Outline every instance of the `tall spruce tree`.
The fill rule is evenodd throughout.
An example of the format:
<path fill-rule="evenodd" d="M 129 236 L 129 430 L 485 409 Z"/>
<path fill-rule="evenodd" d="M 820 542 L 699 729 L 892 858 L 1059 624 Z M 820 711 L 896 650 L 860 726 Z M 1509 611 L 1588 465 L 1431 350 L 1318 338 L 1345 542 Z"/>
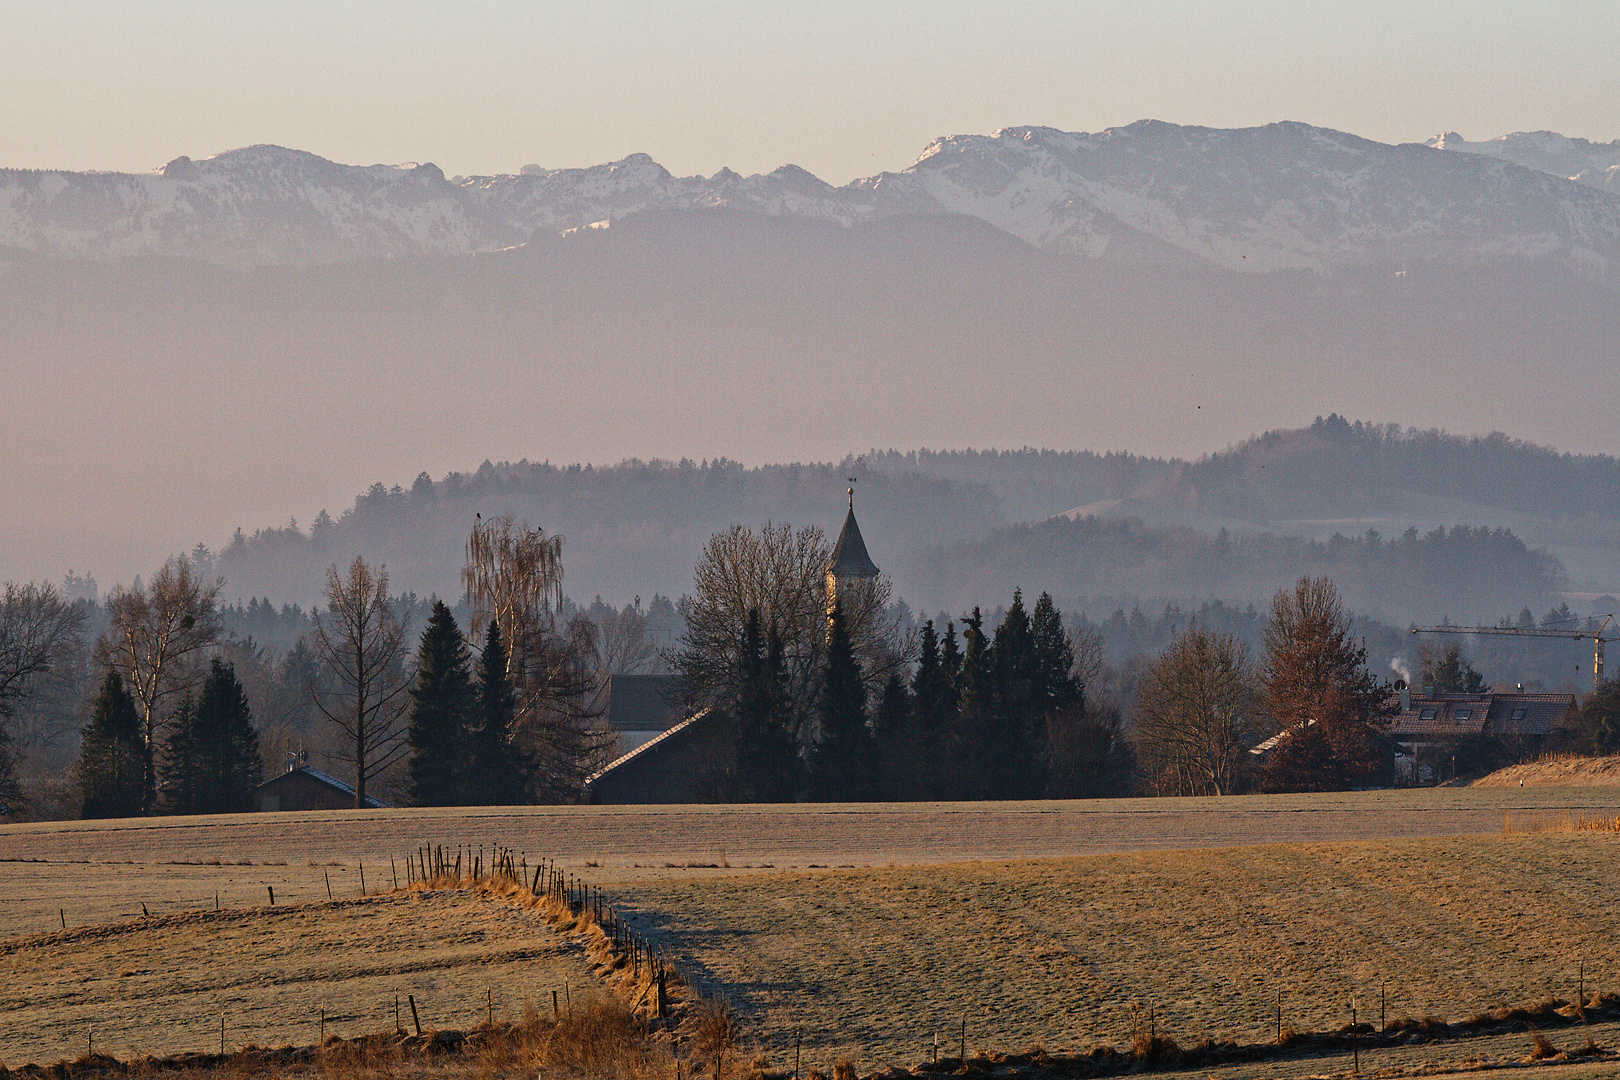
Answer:
<path fill-rule="evenodd" d="M 1036 693 L 1044 712 L 1083 705 L 1083 691 L 1074 674 L 1074 653 L 1061 617 L 1049 593 L 1043 591 L 1037 601 L 1031 617 L 1031 632 L 1035 658 Z"/>
<path fill-rule="evenodd" d="M 146 750 L 139 713 L 119 674 L 112 670 L 107 676 L 93 704 L 90 720 L 83 733 L 78 773 L 83 796 L 82 813 L 85 818 L 102 818 L 132 816 L 141 813 L 147 775 Z"/>
<path fill-rule="evenodd" d="M 509 677 L 507 652 L 498 622 L 492 619 L 486 632 L 484 648 L 479 661 L 479 682 L 470 779 L 473 787 L 469 792 L 469 802 L 487 805 L 515 805 L 529 802 L 530 759 L 514 738 L 518 704 L 517 692 Z"/>
<path fill-rule="evenodd" d="M 786 667 L 783 640 L 773 627 L 766 640 L 762 640 L 760 609 L 751 608 L 747 617 L 740 654 L 740 676 L 736 703 L 737 773 L 743 795 L 757 802 L 789 802 L 798 790 L 799 757 L 791 728 L 792 718 L 786 691 Z"/>
<path fill-rule="evenodd" d="M 196 700 L 195 719 L 198 743 L 197 813 L 230 813 L 253 810 L 253 791 L 263 779 L 263 763 L 257 733 L 254 729 L 250 704 L 232 665 L 216 657 L 211 661 L 209 673 Z"/>
<path fill-rule="evenodd" d="M 866 693 L 859 664 L 854 655 L 852 643 L 845 625 L 841 604 L 835 602 L 830 620 L 827 654 L 818 709 L 821 731 L 815 754 L 817 794 L 826 801 L 857 801 L 867 796 L 871 775 L 871 741 L 866 712 Z"/>
<path fill-rule="evenodd" d="M 471 658 L 467 643 L 448 606 L 437 600 L 421 638 L 416 659 L 416 677 L 411 689 L 411 711 L 407 739 L 410 749 L 407 771 L 407 800 L 414 806 L 460 805 L 474 800 L 470 793 L 477 786 L 468 775 L 473 754 L 473 724 L 478 702 L 471 676 Z"/>
<path fill-rule="evenodd" d="M 1015 590 L 1013 601 L 996 632 L 991 658 L 992 735 L 995 751 L 984 760 L 990 776 L 989 794 L 995 798 L 1036 798 L 1044 791 L 1043 756 L 1044 687 L 1031 622 L 1023 601 L 1021 590 Z"/>
<path fill-rule="evenodd" d="M 956 684 L 956 722 L 951 743 L 951 758 L 948 781 L 951 797 L 961 799 L 985 799 L 994 797 L 993 757 L 1000 752 L 995 739 L 995 697 L 992 676 L 991 646 L 983 630 L 983 615 L 976 606 L 964 621 L 963 648 Z"/>
<path fill-rule="evenodd" d="M 902 800 L 914 797 L 916 763 L 921 751 L 913 723 L 912 697 L 906 683 L 897 672 L 886 680 L 873 726 L 878 789 L 872 793 L 883 799 Z"/>
<path fill-rule="evenodd" d="M 198 813 L 199 745 L 195 699 L 187 693 L 174 708 L 167 721 L 161 746 L 162 770 L 157 792 L 157 804 L 169 813 L 183 815 Z"/>
<path fill-rule="evenodd" d="M 262 779 L 262 758 L 248 700 L 232 666 L 217 657 L 210 661 L 209 671 L 197 696 L 187 695 L 171 717 L 164 745 L 163 802 L 168 811 L 178 814 L 236 813 L 253 810 L 252 792 Z"/>
<path fill-rule="evenodd" d="M 942 797 L 941 777 L 950 737 L 955 725 L 955 696 L 952 671 L 946 665 L 946 658 L 933 621 L 927 620 L 921 633 L 919 661 L 912 681 L 910 774 L 902 787 L 902 797 L 910 799 L 929 799 Z M 947 644 L 954 652 L 954 624 L 947 623 Z"/>

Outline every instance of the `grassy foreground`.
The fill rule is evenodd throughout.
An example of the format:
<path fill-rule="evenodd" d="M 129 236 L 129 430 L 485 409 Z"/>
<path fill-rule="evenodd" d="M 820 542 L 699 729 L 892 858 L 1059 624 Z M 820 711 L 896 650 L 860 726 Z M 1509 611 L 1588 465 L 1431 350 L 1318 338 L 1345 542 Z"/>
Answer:
<path fill-rule="evenodd" d="M 928 1059 L 935 1045 L 956 1046 L 965 1021 L 969 1046 L 1078 1052 L 1096 1044 L 1128 1045 L 1147 1026 L 1182 1043 L 1274 1041 L 1279 1025 L 1302 1032 L 1336 1031 L 1350 1020 L 1404 1017 L 1458 1020 L 1499 1007 L 1620 989 L 1620 834 L 1545 833 L 1491 837 L 1132 853 L 1064 860 L 864 869 L 608 884 L 608 897 L 649 928 L 696 981 L 730 994 L 749 1036 L 779 1059 L 801 1038 L 821 1062 L 845 1056 L 869 1066 Z"/>

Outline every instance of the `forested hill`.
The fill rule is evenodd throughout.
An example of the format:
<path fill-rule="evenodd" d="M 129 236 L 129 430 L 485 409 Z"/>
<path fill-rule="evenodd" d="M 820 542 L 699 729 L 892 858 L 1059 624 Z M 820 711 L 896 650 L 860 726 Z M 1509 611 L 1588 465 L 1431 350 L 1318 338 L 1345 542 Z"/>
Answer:
<path fill-rule="evenodd" d="M 1538 518 L 1611 523 L 1620 518 L 1620 459 L 1605 455 L 1573 455 L 1494 433 L 1483 437 L 1461 437 L 1436 430 L 1426 431 L 1348 421 L 1334 413 L 1303 429 L 1270 431 L 1231 448 L 1169 471 L 1170 482 L 1160 490 L 1208 511 L 1263 522 L 1309 516 L 1375 514 L 1418 498 L 1455 500 Z"/>
<path fill-rule="evenodd" d="M 1508 530 L 1461 526 L 1419 534 L 1415 528 L 1388 540 L 1375 534 L 1318 541 L 1269 533 L 1213 536 L 1184 528 L 1155 528 L 1137 519 L 1059 518 L 1003 529 L 982 540 L 928 548 L 911 555 L 903 575 L 921 595 L 942 597 L 946 608 L 954 611 L 1021 586 L 1052 592 L 1065 611 L 1096 611 L 1137 597 L 1181 601 L 1191 598 L 1220 599 L 1263 605 L 1275 593 L 1305 576 L 1332 578 L 1349 608 L 1396 622 L 1437 622 L 1448 616 L 1468 622 L 1488 622 L 1526 606 L 1546 605 L 1565 584 L 1565 570 L 1553 556 L 1531 550 Z"/>
<path fill-rule="evenodd" d="M 564 535 L 565 589 L 583 602 L 598 593 L 612 601 L 684 592 L 708 536 L 734 522 L 817 525 L 834 535 L 842 521 L 849 476 L 857 477 L 857 507 L 869 550 L 917 609 L 1002 600 L 1011 585 L 1076 595 L 1246 599 L 1264 592 L 1279 573 L 1343 572 L 1352 604 L 1404 618 L 1462 617 L 1478 603 L 1491 614 L 1541 604 L 1550 591 L 1620 592 L 1620 460 L 1568 454 L 1498 435 L 1475 438 L 1356 422 L 1332 414 L 1302 429 L 1274 430 L 1190 463 L 1118 452 L 883 450 L 833 463 L 744 466 L 733 461 L 627 462 L 611 466 L 485 463 L 474 472 L 419 478 L 408 488 L 377 483 L 335 518 L 322 511 L 311 528 L 283 527 L 238 534 L 216 557 L 230 595 L 306 603 L 318 597 L 326 568 L 359 554 L 388 565 L 395 590 L 456 595 L 465 539 L 474 515 L 510 514 Z M 1072 518 L 1127 523 L 1113 528 L 1015 528 L 1072 511 Z M 1223 527 L 1234 562 L 1209 562 Z M 1354 554 L 1333 536 L 1357 538 Z"/>
<path fill-rule="evenodd" d="M 215 569 L 226 577 L 229 596 L 267 595 L 280 601 L 307 602 L 319 595 L 327 567 L 359 555 L 387 565 L 393 589 L 456 597 L 465 544 L 475 514 L 491 517 L 508 514 L 564 536 L 565 591 L 584 602 L 598 594 L 620 603 L 660 593 L 677 597 L 689 590 L 693 568 L 711 535 L 738 521 L 756 525 L 767 520 L 822 527 L 834 540 L 844 518 L 849 477 L 857 477 L 861 527 L 881 567 L 904 549 L 985 535 L 1006 522 L 998 497 L 985 486 L 905 471 L 891 475 L 853 462 L 746 467 L 728 460 L 628 463 L 605 467 L 523 462 L 497 465 L 486 461 L 475 473 L 453 473 L 437 482 L 422 473 L 409 489 L 375 484 L 336 519 L 323 510 L 307 531 L 293 525 L 237 534 L 219 554 Z"/>

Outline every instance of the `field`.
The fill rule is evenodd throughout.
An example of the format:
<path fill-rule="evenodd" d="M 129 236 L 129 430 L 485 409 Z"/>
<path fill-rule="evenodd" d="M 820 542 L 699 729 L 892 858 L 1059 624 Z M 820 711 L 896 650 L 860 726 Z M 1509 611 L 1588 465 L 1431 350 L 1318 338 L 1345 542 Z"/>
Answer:
<path fill-rule="evenodd" d="M 772 876 L 610 884 L 607 893 L 672 944 L 681 962 L 730 995 L 779 1057 L 799 1032 L 820 1057 L 849 1056 L 868 1064 L 910 1062 L 929 1056 L 935 1036 L 953 1048 L 964 1019 L 974 1046 L 1074 1051 L 1095 1043 L 1126 1045 L 1152 1008 L 1158 1030 L 1186 1045 L 1205 1037 L 1251 1043 L 1275 1037 L 1279 994 L 1285 1023 L 1309 1032 L 1335 1029 L 1349 1021 L 1352 1002 L 1375 1021 L 1385 992 L 1390 1014 L 1458 1019 L 1491 1007 L 1556 997 L 1574 1000 L 1584 961 L 1586 991 L 1620 992 L 1620 912 L 1609 902 L 1620 890 L 1620 835 L 1573 833 L 1352 844 L 1265 846 L 1041 861 L 791 873 Z"/>
<path fill-rule="evenodd" d="M 969 1048 L 1076 1050 L 1096 1042 L 1125 1045 L 1144 1018 L 1185 1045 L 1205 1036 L 1253 1043 L 1274 1037 L 1279 993 L 1285 1023 L 1303 1031 L 1340 1027 L 1355 1001 L 1362 1017 L 1376 1016 L 1382 989 L 1390 1016 L 1432 1014 L 1454 1020 L 1495 1005 L 1574 995 L 1584 962 L 1586 991 L 1620 992 L 1620 835 L 1530 831 L 1574 818 L 1620 815 L 1620 791 L 1516 787 L 1242 798 L 985 805 L 569 808 L 290 814 L 0 827 L 0 1058 L 10 1063 L 78 1055 L 94 1027 L 97 1049 L 120 1054 L 215 1047 L 223 1012 L 229 1045 L 315 1042 L 321 1010 L 336 1033 L 392 1029 L 394 995 L 416 994 L 425 1027 L 468 1027 L 480 1020 L 491 991 L 498 1016 L 588 980 L 581 958 L 525 912 L 456 893 L 391 894 L 407 853 L 420 844 L 508 845 L 599 885 L 634 925 L 667 948 L 700 989 L 723 992 L 735 1004 L 745 1040 L 783 1062 L 800 1036 L 807 1066 L 850 1055 L 862 1069 L 927 1060 L 938 1035 L 944 1056 L 967 1020 Z M 1501 1043 L 1509 1058 L 1525 1048 L 1519 1036 Z"/>
<path fill-rule="evenodd" d="M 578 994 L 592 982 L 578 949 L 568 946 L 535 915 L 509 904 L 473 901 L 463 890 L 245 909 L 202 910 L 11 939 L 0 943 L 0 1058 L 13 1064 L 75 1057 L 91 1048 L 120 1057 L 218 1049 L 223 1017 L 228 1046 L 316 1044 L 324 1033 L 347 1036 L 394 1029 L 396 996 L 403 1007 L 402 1026 L 412 1029 L 407 995 L 415 995 L 424 1028 L 469 1028 L 484 1020 L 489 1007 L 499 1019 L 522 1013 L 525 997 L 549 1005 L 551 989 Z"/>

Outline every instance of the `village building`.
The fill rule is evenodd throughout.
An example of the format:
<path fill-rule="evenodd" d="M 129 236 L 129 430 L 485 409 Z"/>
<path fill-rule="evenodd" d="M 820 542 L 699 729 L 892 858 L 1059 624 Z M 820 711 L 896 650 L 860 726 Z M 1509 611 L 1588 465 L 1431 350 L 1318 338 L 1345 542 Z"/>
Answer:
<path fill-rule="evenodd" d="M 354 809 L 356 800 L 354 787 L 306 764 L 290 763 L 286 771 L 253 789 L 255 809 L 266 812 L 312 810 Z M 368 794 L 365 805 L 370 808 L 387 808 L 387 803 Z"/>
<path fill-rule="evenodd" d="M 682 719 L 672 700 L 673 676 L 641 677 L 654 680 L 669 679 L 670 683 L 625 683 L 626 706 L 618 713 L 611 697 L 608 709 L 609 725 L 619 739 L 620 756 L 586 780 L 590 802 L 605 804 L 689 803 L 714 801 L 724 780 L 721 765 L 733 756 L 735 731 L 721 711 L 705 709 Z M 876 580 L 880 571 L 869 555 L 854 513 L 852 482 L 846 519 L 825 571 L 828 615 L 840 599 Z M 662 693 L 662 713 L 649 695 Z"/>
<path fill-rule="evenodd" d="M 829 618 L 840 597 L 850 597 L 864 586 L 878 578 L 880 571 L 869 555 L 853 510 L 853 479 L 848 492 L 849 503 L 847 515 L 826 571 L 827 610 Z"/>
<path fill-rule="evenodd" d="M 652 675 L 609 675 L 606 692 L 605 720 L 614 737 L 614 756 L 619 757 L 660 736 L 683 718 L 678 702 L 679 680 L 675 675 L 660 674 Z"/>
<path fill-rule="evenodd" d="M 1509 748 L 1526 757 L 1538 753 L 1575 712 L 1576 700 L 1574 694 L 1516 693 L 1442 693 L 1410 696 L 1385 734 L 1392 751 L 1392 780 L 1397 785 L 1424 785 L 1438 783 L 1455 776 L 1457 758 L 1494 746 Z"/>

